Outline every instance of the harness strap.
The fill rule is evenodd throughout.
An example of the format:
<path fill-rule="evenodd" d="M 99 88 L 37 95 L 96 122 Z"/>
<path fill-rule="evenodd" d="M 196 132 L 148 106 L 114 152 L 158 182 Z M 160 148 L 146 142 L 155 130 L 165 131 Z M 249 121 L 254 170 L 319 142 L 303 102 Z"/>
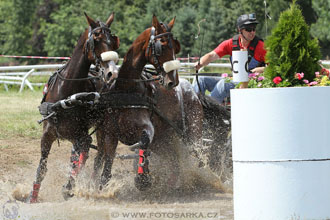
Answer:
<path fill-rule="evenodd" d="M 56 72 L 60 79 L 66 81 L 82 81 L 94 79 L 100 79 L 103 77 L 101 76 L 89 76 L 84 78 L 72 79 L 66 78 L 62 76 L 60 72 Z"/>
<path fill-rule="evenodd" d="M 153 108 L 155 109 L 153 109 L 160 118 L 168 123 L 178 134 L 181 138 L 185 139 L 185 135 L 183 131 L 174 123 L 165 116 L 155 107 Z"/>
<path fill-rule="evenodd" d="M 133 82 L 137 83 L 144 82 L 150 82 L 160 80 L 162 79 L 162 76 L 158 75 L 160 76 L 155 77 L 157 78 L 141 79 L 132 79 L 120 78 L 116 78 L 115 81 Z M 149 70 L 149 72 L 147 71 L 145 72 L 151 73 Z"/>
<path fill-rule="evenodd" d="M 253 40 L 251 41 L 249 46 L 248 49 L 248 62 L 249 64 L 251 60 L 254 56 L 255 49 L 259 41 L 263 41 L 263 39 L 258 37 L 259 36 L 255 36 Z M 239 33 L 232 38 L 233 39 L 232 48 L 233 51 L 238 51 L 240 50 L 239 41 Z"/>

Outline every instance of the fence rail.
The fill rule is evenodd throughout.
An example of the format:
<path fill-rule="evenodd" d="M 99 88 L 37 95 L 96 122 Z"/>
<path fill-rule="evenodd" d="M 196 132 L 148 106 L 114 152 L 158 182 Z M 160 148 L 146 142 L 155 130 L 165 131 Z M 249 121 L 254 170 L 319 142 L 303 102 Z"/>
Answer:
<path fill-rule="evenodd" d="M 31 76 L 49 76 L 58 69 L 65 64 L 48 64 L 46 65 L 33 65 L 11 66 L 6 66 L 0 67 L 0 84 L 4 84 L 5 89 L 8 91 L 8 84 L 16 85 L 20 85 L 20 89 L 19 92 L 22 92 L 25 86 L 34 91 L 33 86 L 42 86 L 46 82 L 35 82 L 31 83 L 28 78 Z M 188 62 L 182 62 L 180 71 L 179 69 L 179 74 L 181 78 L 185 78 L 193 81 L 194 74 L 193 76 L 194 70 L 194 63 Z M 224 68 L 231 68 L 231 63 L 211 63 L 207 66 L 211 67 Z M 324 65 L 330 65 L 330 60 L 321 60 L 320 62 Z M 146 66 L 152 68 L 151 64 Z"/>

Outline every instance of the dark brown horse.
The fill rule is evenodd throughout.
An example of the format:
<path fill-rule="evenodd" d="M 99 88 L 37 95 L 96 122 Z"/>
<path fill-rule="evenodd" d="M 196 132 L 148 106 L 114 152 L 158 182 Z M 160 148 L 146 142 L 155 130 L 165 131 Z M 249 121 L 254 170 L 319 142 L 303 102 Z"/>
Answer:
<path fill-rule="evenodd" d="M 85 13 L 89 27 L 82 33 L 74 50 L 71 58 L 67 64 L 53 75 L 49 81 L 48 86 L 48 91 L 44 96 L 40 110 L 45 115 L 49 115 L 43 124 L 43 132 L 41 140 L 41 157 L 37 171 L 36 179 L 33 185 L 33 189 L 27 201 L 32 203 L 37 202 L 40 185 L 45 176 L 47 169 L 47 159 L 53 143 L 56 139 L 66 139 L 73 143 L 73 154 L 70 161 L 73 163 L 73 169 L 67 187 L 70 188 L 72 183 L 73 177 L 78 173 L 80 168 L 85 162 L 88 156 L 88 151 L 92 143 L 92 139 L 87 130 L 98 122 L 94 119 L 98 117 L 93 114 L 88 108 L 68 106 L 66 102 L 58 102 L 71 96 L 70 103 L 77 100 L 80 94 L 72 96 L 73 94 L 85 92 L 96 92 L 95 79 L 99 83 L 101 78 L 108 78 L 112 73 L 117 74 L 115 70 L 115 64 L 111 57 L 116 58 L 117 53 L 111 54 L 111 52 L 119 48 L 119 38 L 112 34 L 110 28 L 114 18 L 114 13 L 111 14 L 105 23 L 95 21 Z M 103 76 L 89 77 L 89 71 L 92 63 L 103 73 Z M 93 99 L 98 98 L 91 93 L 88 98 L 92 95 Z M 59 106 L 59 110 L 54 108 Z M 111 69 L 115 71 L 110 73 Z M 55 102 L 60 105 L 54 105 Z"/>
<path fill-rule="evenodd" d="M 109 104 L 109 109 L 107 114 L 105 115 L 104 122 L 98 130 L 98 155 L 95 160 L 95 172 L 99 169 L 103 151 L 105 152 L 104 161 L 105 161 L 104 168 L 101 179 L 101 186 L 106 184 L 109 180 L 111 176 L 111 169 L 115 154 L 118 140 L 127 145 L 133 145 L 133 148 L 139 149 L 139 158 L 138 171 L 135 181 L 137 188 L 141 190 L 147 189 L 151 184 L 151 179 L 148 166 L 148 157 L 151 151 L 161 155 L 165 155 L 176 151 L 175 139 L 183 139 L 187 143 L 197 142 L 201 138 L 202 134 L 203 108 L 200 101 L 188 81 L 182 81 L 179 85 L 178 70 L 178 66 L 175 60 L 175 55 L 180 51 L 180 45 L 178 41 L 174 39 L 171 31 L 175 22 L 175 17 L 167 24 L 160 23 L 154 15 L 152 21 L 152 27 L 147 29 L 141 34 L 135 40 L 125 56 L 124 61 L 119 71 L 118 77 L 112 89 L 102 95 L 102 100 L 120 100 L 115 103 Z M 153 77 L 146 77 L 143 73 L 144 66 L 148 63 L 152 64 L 156 69 L 159 80 L 155 82 Z M 169 166 L 175 166 L 175 164 L 169 164 Z"/>

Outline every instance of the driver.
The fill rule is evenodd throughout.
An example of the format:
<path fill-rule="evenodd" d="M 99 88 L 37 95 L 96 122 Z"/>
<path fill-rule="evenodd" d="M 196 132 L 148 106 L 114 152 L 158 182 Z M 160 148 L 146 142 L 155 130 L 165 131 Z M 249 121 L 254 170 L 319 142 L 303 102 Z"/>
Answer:
<path fill-rule="evenodd" d="M 222 57 L 226 55 L 232 56 L 232 50 L 248 50 L 249 57 L 248 58 L 248 68 L 250 72 L 255 73 L 261 73 L 264 71 L 266 50 L 264 48 L 264 43 L 262 39 L 256 36 L 256 26 L 259 22 L 256 20 L 256 16 L 253 12 L 252 14 L 244 14 L 240 16 L 237 20 L 237 26 L 238 34 L 232 38 L 224 41 L 217 46 L 214 50 L 202 56 L 199 62 L 195 63 L 196 70 L 199 70 L 201 67 L 206 66 L 211 62 Z M 210 91 L 210 95 L 220 103 L 223 103 L 224 99 L 230 95 L 230 89 L 234 89 L 235 85 L 234 83 L 225 83 L 225 79 L 221 77 L 200 76 L 198 81 L 200 85 L 198 86 L 196 82 L 193 84 L 195 92 L 199 93 L 199 86 L 204 95 L 206 90 Z M 247 88 L 248 82 L 243 82 L 245 83 L 241 83 L 241 88 Z"/>

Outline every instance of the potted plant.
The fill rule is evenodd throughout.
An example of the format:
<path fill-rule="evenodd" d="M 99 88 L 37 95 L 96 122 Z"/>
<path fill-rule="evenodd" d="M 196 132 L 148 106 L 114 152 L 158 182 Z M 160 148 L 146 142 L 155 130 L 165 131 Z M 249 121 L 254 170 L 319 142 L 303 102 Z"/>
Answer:
<path fill-rule="evenodd" d="M 266 60 L 268 64 L 263 75 L 254 74 L 250 75 L 249 87 L 254 89 L 239 89 L 231 90 L 231 101 L 234 177 L 234 211 L 235 219 L 326 219 L 330 217 L 330 189 L 329 185 L 330 179 L 330 140 L 329 136 L 330 116 L 330 84 L 328 71 L 322 68 L 318 62 L 321 56 L 317 40 L 311 38 L 308 26 L 305 22 L 300 9 L 294 0 L 290 8 L 282 13 L 276 26 L 265 42 L 267 49 Z"/>

